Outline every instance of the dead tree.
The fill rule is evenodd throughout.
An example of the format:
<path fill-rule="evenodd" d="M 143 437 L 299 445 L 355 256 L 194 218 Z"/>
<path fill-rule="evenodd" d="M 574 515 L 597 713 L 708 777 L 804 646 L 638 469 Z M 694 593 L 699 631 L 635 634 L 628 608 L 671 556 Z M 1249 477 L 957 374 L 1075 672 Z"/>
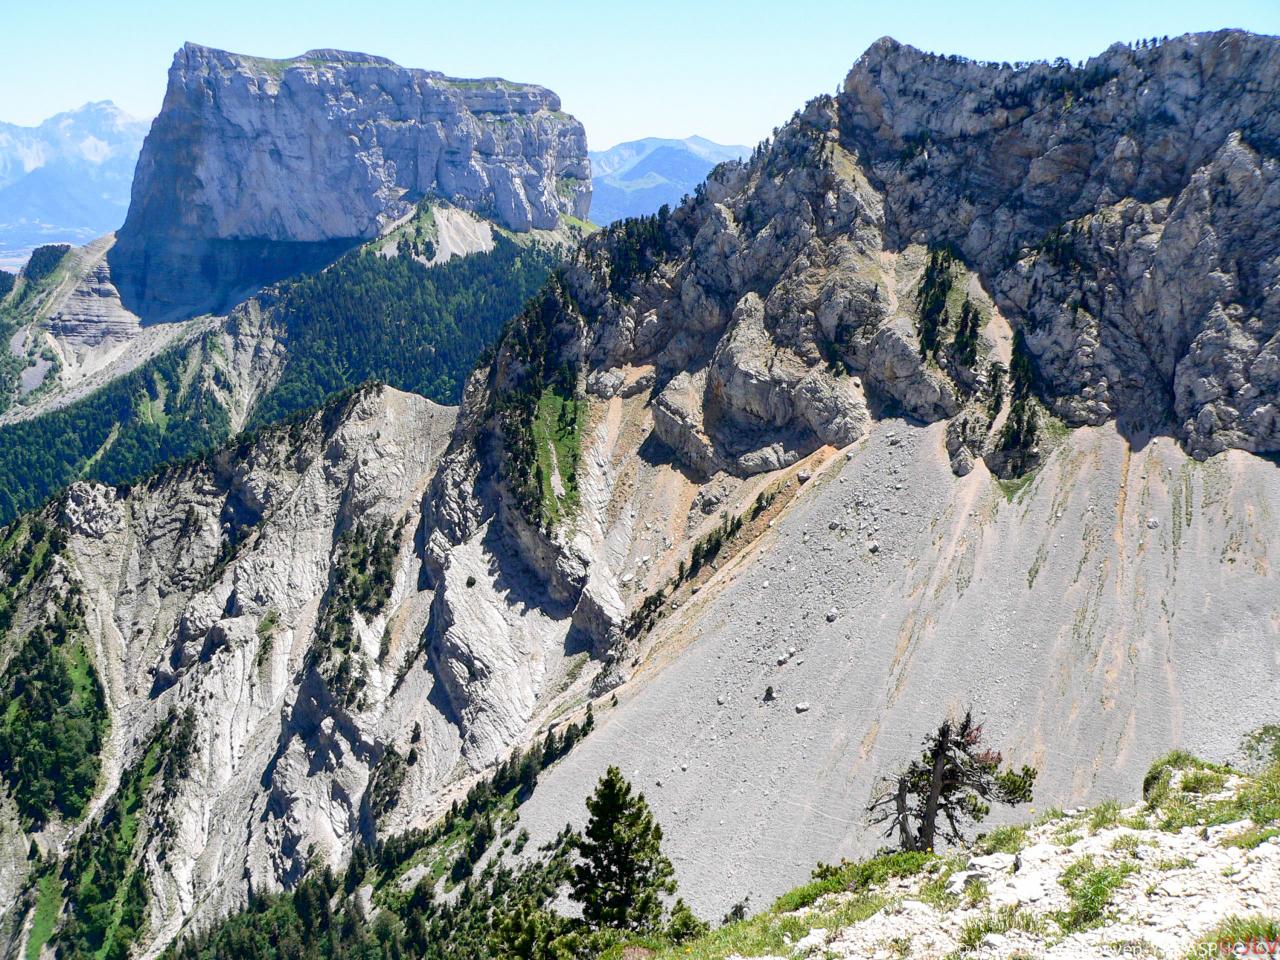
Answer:
<path fill-rule="evenodd" d="M 1019 770 L 1001 770 L 1002 754 L 983 746 L 983 725 L 974 722 L 969 710 L 958 723 L 949 719 L 925 739 L 923 754 L 894 777 L 889 778 L 867 809 L 873 824 L 889 823 L 884 836 L 897 836 L 900 849 L 933 852 L 937 840 L 963 843 L 965 826 L 984 821 L 993 802 L 1013 805 L 1030 801 L 1037 770 L 1025 765 Z"/>

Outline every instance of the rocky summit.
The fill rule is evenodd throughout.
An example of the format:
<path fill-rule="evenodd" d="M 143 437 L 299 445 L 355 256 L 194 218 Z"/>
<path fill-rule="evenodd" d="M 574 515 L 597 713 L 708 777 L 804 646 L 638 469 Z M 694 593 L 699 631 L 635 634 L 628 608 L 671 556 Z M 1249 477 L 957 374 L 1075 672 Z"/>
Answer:
<path fill-rule="evenodd" d="M 384 58 L 335 50 L 314 50 L 291 60 L 268 60 L 187 44 L 175 56 L 163 105 L 140 155 L 129 213 L 110 257 L 112 274 L 126 307 L 148 321 L 177 319 L 204 312 L 222 312 L 259 285 L 326 264 L 340 251 L 376 236 L 411 213 L 417 200 L 436 195 L 481 213 L 514 231 L 556 228 L 564 216 L 586 219 L 590 200 L 590 170 L 583 128 L 546 88 L 497 79 L 459 80 L 434 72 L 402 68 Z"/>
<path fill-rule="evenodd" d="M 121 486 L 80 480 L 0 537 L 0 623 L 5 635 L 0 750 L 29 751 L 5 773 L 0 839 L 1 942 L 13 953 L 222 956 L 315 934 L 318 956 L 355 955 L 354 940 L 438 959 L 591 952 L 555 899 L 566 883 L 554 857 L 596 783 L 629 778 L 659 822 L 684 904 L 730 923 L 704 936 L 687 913 L 669 941 L 621 955 L 930 956 L 964 948 L 1073 957 L 1126 942 L 1170 953 L 1241 930 L 1236 913 L 1275 906 L 1280 766 L 1245 775 L 1241 758 L 1278 729 L 1276 640 L 1280 632 L 1277 311 L 1280 40 L 1231 31 L 1114 47 L 1085 63 L 978 64 L 881 40 L 855 62 L 838 94 L 814 98 L 741 162 L 723 163 L 679 206 L 619 222 L 579 242 L 480 354 L 456 409 L 380 385 L 329 398 L 324 407 Z M 377 237 L 315 279 L 244 302 L 204 349 L 242 379 L 312 387 L 276 370 L 318 318 L 356 315 L 339 284 L 411 294 L 489 251 L 512 266 L 530 254 L 510 241 L 586 212 L 582 131 L 541 88 L 450 80 L 335 50 L 277 63 L 188 47 L 177 58 L 164 111 L 149 139 L 109 276 L 161 317 L 232 297 L 308 249 Z M 916 851 L 831 867 L 762 916 L 733 922 L 837 859 L 870 857 L 885 840 L 866 807 L 945 719 L 972 706 L 997 760 L 1032 769 L 1037 806 L 1095 809 L 992 835 L 973 857 Z M 411 326 L 380 302 L 360 323 L 399 344 Z M 52 675 L 64 726 L 9 665 Z M 296 308 L 304 292 L 325 309 L 275 330 L 271 299 Z M 198 382 L 176 361 L 156 391 L 182 397 Z M 141 420 L 170 423 L 143 381 Z M 30 748 L 29 730 L 62 732 L 53 751 Z M 417 205 L 404 205 L 447 189 L 455 206 Z M 314 344 L 310 369 L 343 365 Z M 489 288 L 464 271 L 451 289 Z"/>

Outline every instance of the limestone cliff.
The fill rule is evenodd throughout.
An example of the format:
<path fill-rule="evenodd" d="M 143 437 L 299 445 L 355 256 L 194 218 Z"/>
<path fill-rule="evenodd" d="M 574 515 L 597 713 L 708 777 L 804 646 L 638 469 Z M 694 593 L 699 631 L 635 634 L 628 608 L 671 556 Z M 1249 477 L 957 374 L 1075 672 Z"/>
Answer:
<path fill-rule="evenodd" d="M 1064 62 L 1015 69 L 928 55 L 887 39 L 876 43 L 851 70 L 838 103 L 841 143 L 857 154 L 884 205 L 883 233 L 892 247 L 914 242 L 952 245 L 975 268 L 1009 318 L 1023 330 L 1051 407 L 1072 423 L 1100 423 L 1115 417 L 1131 428 L 1173 431 L 1197 457 L 1236 447 L 1262 452 L 1280 450 L 1280 340 L 1280 219 L 1280 111 L 1280 52 L 1275 39 L 1224 30 L 1131 49 L 1118 44 L 1078 68 Z"/>
<path fill-rule="evenodd" d="M 585 219 L 590 200 L 590 173 L 582 124 L 561 111 L 559 97 L 542 87 L 496 79 L 458 80 L 433 72 L 402 68 L 381 57 L 320 49 L 286 61 L 265 60 L 188 44 L 175 55 L 164 103 L 140 155 L 129 214 L 110 256 L 113 277 L 126 307 L 150 322 L 224 310 L 257 286 L 328 262 L 340 251 L 375 236 L 413 210 L 415 202 L 432 194 L 483 213 L 511 230 L 554 229 L 565 215 Z"/>

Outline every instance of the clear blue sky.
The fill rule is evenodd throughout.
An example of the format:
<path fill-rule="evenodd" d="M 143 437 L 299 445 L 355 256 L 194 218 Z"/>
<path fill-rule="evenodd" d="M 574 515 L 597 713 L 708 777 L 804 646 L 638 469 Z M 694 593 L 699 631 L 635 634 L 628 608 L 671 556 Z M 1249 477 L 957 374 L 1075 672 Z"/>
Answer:
<path fill-rule="evenodd" d="M 111 99 L 136 116 L 150 117 L 159 109 L 172 53 L 186 40 L 262 56 L 284 57 L 322 46 L 378 53 L 405 65 L 435 69 L 457 76 L 499 76 L 549 85 L 585 124 L 593 149 L 648 135 L 681 137 L 697 133 L 722 142 L 753 144 L 814 94 L 833 91 L 862 50 L 883 34 L 923 48 L 982 59 L 1086 58 L 1116 41 L 1230 27 L 1280 35 L 1280 0 L 1075 0 L 1067 3 L 874 0 L 744 0 L 617 2 L 454 0 L 66 0 L 53 4 L 20 0 L 0 14 L 0 120 L 28 124 L 90 100 Z"/>

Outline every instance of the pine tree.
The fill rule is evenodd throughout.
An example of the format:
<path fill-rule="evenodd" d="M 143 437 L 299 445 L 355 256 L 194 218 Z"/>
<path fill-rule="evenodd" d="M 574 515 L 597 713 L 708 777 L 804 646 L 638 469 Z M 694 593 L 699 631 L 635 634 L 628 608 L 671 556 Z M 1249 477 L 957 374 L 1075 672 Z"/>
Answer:
<path fill-rule="evenodd" d="M 966 822 L 979 823 L 989 814 L 991 801 L 1012 805 L 1030 801 L 1037 770 L 1024 765 L 1020 771 L 1000 770 L 1002 755 L 983 746 L 983 725 L 973 721 L 970 711 L 958 723 L 949 719 L 925 740 L 923 755 L 893 779 L 868 808 L 873 823 L 889 823 L 885 836 L 897 834 L 903 850 L 933 851 L 938 838 L 963 843 Z"/>
<path fill-rule="evenodd" d="M 582 905 L 583 919 L 593 927 L 652 932 L 660 926 L 663 910 L 662 895 L 675 892 L 674 869 L 661 850 L 662 832 L 642 794 L 633 795 L 632 788 L 616 767 L 610 766 L 586 804 L 590 814 L 584 835 L 572 838 L 573 847 L 581 859 L 574 867 L 572 898 Z"/>

